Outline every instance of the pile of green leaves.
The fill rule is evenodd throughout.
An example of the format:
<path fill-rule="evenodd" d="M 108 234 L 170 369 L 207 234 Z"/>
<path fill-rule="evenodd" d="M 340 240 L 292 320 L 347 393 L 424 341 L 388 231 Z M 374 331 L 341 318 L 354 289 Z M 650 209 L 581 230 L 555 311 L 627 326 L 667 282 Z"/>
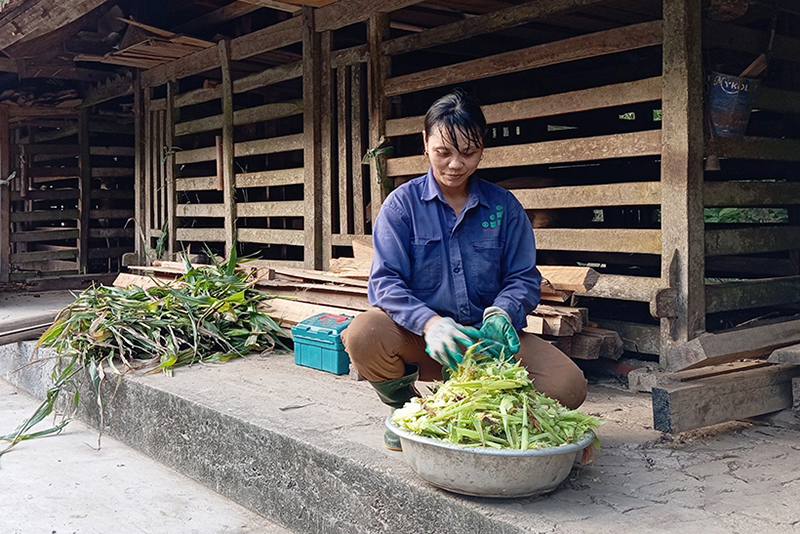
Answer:
<path fill-rule="evenodd" d="M 270 296 L 254 288 L 256 280 L 254 276 L 237 270 L 238 259 L 233 255 L 227 262 L 193 266 L 185 257 L 186 273 L 174 282 L 146 289 L 135 286 L 125 288 L 101 286 L 89 288 L 78 295 L 73 303 L 62 311 L 53 324 L 40 338 L 37 345 L 54 349 L 60 359 L 53 372 L 54 385 L 35 414 L 3 439 L 12 443 L 0 455 L 21 440 L 60 431 L 67 422 L 66 418 L 49 430 L 28 434 L 31 428 L 53 412 L 58 395 L 78 372 L 85 370 L 97 396 L 102 415 L 101 385 L 108 371 L 118 375 L 133 369 L 161 370 L 170 375 L 175 367 L 199 362 L 222 361 L 270 349 L 280 342 L 281 328 L 265 311 L 265 302 Z M 79 402 L 76 392 L 73 403 Z"/>
<path fill-rule="evenodd" d="M 414 433 L 460 445 L 518 449 L 524 450 L 557 446 L 577 441 L 589 430 L 596 428 L 602 423 L 598 419 L 575 410 L 569 410 L 558 402 L 536 391 L 526 369 L 517 362 L 496 359 L 476 352 L 480 346 L 475 345 L 467 351 L 463 362 L 459 364 L 449 380 L 439 384 L 435 393 L 423 399 L 415 398 L 393 413 L 392 419 L 397 425 Z"/>

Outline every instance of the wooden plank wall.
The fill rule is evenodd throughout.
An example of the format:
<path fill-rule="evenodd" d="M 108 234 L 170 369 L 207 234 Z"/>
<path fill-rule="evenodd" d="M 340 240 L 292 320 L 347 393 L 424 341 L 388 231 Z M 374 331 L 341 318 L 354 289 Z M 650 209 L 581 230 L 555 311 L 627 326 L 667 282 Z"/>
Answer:
<path fill-rule="evenodd" d="M 594 0 L 537 0 L 412 32 L 392 32 L 391 24 L 416 2 L 372 3 L 342 0 L 142 73 L 139 100 L 144 104 L 144 160 L 139 178 L 144 185 L 148 246 L 153 251 L 163 228 L 169 228 L 166 251 L 210 245 L 213 252 L 226 255 L 235 239 L 240 251 L 295 266 L 326 268 L 331 258 L 347 254 L 351 239 L 369 239 L 372 222 L 388 189 L 428 170 L 421 148 L 422 113 L 434 99 L 459 85 L 480 98 L 490 126 L 480 175 L 512 190 L 531 215 L 542 264 L 589 265 L 604 273 L 596 287 L 582 296 L 600 319 L 616 321 L 643 338 L 625 341 L 650 353 L 695 336 L 705 317 L 800 301 L 798 209 L 798 136 L 797 31 L 778 36 L 772 61 L 783 73 L 765 80 L 756 105 L 767 113 L 755 114 L 746 138 L 728 139 L 698 135 L 698 86 L 676 85 L 685 71 L 696 74 L 701 47 L 685 39 L 697 32 L 698 21 L 680 15 L 697 7 L 691 0 L 663 13 L 659 2 L 624 3 L 625 10 Z M 756 53 L 764 34 L 743 25 L 703 21 L 703 46 L 732 53 Z M 780 209 L 789 215 L 777 221 L 721 223 L 711 217 L 722 208 Z M 358 26 L 367 42 L 337 49 L 337 30 Z M 251 58 L 278 51 L 284 62 L 260 69 L 242 68 Z M 385 142 L 393 147 L 394 156 L 372 158 L 368 167 L 360 162 L 365 152 Z M 702 157 L 720 156 L 723 171 L 697 170 Z M 686 94 L 689 104 L 661 107 L 665 86 L 671 98 Z"/>
<path fill-rule="evenodd" d="M 9 245 L 5 260 L 8 266 L 3 275 L 4 281 L 23 281 L 30 278 L 97 272 L 115 272 L 119 270 L 121 255 L 134 250 L 133 201 L 133 166 L 134 162 L 132 116 L 128 114 L 123 117 L 85 111 L 71 114 L 59 113 L 57 117 L 30 116 L 32 110 L 5 108 L 8 115 L 9 159 L 2 164 L 16 174 L 9 186 L 8 200 L 10 209 L 8 213 Z"/>

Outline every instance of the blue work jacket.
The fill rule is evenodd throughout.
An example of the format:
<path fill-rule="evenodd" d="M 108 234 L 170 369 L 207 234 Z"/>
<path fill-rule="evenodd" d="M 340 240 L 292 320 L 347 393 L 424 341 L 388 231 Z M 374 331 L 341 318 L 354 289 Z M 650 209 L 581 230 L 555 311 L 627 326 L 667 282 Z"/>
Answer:
<path fill-rule="evenodd" d="M 460 324 L 480 327 L 484 309 L 490 306 L 500 307 L 508 313 L 517 331 L 526 325 L 526 316 L 539 303 L 541 276 L 536 266 L 536 251 L 532 227 L 521 204 L 509 191 L 473 176 L 468 180 L 469 195 L 461 214 L 456 218 L 455 212 L 446 201 L 430 169 L 427 174 L 405 183 L 388 195 L 375 222 L 373 232 L 374 257 L 369 278 L 368 295 L 370 304 L 382 309 L 397 323 L 412 332 L 421 335 L 426 322 L 435 315 L 450 317 Z"/>

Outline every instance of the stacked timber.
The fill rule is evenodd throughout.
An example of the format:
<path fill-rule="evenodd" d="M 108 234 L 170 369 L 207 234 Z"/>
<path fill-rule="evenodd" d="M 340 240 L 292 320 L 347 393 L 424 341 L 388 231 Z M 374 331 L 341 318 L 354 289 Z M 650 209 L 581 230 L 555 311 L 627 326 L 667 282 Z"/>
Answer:
<path fill-rule="evenodd" d="M 321 312 L 354 315 L 371 308 L 367 296 L 367 270 L 351 268 L 360 258 L 349 258 L 334 264 L 339 272 L 297 269 L 288 267 L 270 266 L 269 262 L 256 261 L 243 264 L 241 268 L 257 269 L 257 285 L 261 290 L 278 298 L 269 301 L 273 316 L 287 329 L 305 319 Z M 527 318 L 527 324 L 523 331 L 541 336 L 574 359 L 587 360 L 602 358 L 617 360 L 623 353 L 623 342 L 616 331 L 599 328 L 589 320 L 588 309 L 570 306 L 565 303 L 574 292 L 591 289 L 598 277 L 596 271 L 588 267 L 542 266 L 543 279 L 543 301 Z M 183 264 L 175 262 L 157 262 L 153 267 L 130 267 L 135 272 L 151 274 L 161 278 L 178 276 L 184 272 Z M 122 274 L 118 284 L 136 283 L 136 275 Z M 351 267 L 344 267 L 351 260 Z"/>

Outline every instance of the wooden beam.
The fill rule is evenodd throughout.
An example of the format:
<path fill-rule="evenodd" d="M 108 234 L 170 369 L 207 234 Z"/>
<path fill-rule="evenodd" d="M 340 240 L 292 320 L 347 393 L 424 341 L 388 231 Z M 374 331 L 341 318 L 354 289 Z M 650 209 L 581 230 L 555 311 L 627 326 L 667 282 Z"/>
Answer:
<path fill-rule="evenodd" d="M 234 154 L 234 111 L 231 69 L 231 51 L 229 41 L 219 41 L 218 50 L 222 74 L 221 86 L 222 90 L 222 137 L 223 159 L 222 165 L 223 173 L 223 191 L 225 210 L 224 230 L 225 234 L 225 256 L 230 258 L 236 245 L 236 217 Z"/>
<path fill-rule="evenodd" d="M 241 242 L 265 244 L 278 244 L 300 246 L 304 246 L 305 239 L 303 230 L 270 229 L 250 228 L 239 228 L 238 233 L 238 241 Z"/>
<path fill-rule="evenodd" d="M 662 288 L 662 283 L 661 278 L 638 276 L 606 274 L 601 274 L 598 279 L 596 284 L 589 290 L 575 292 L 578 296 L 598 298 L 604 298 L 624 300 L 628 301 L 649 302 L 653 299 L 658 290 Z"/>
<path fill-rule="evenodd" d="M 800 365 L 800 344 L 796 344 L 778 349 L 772 352 L 768 358 L 767 361 L 771 363 L 784 363 L 791 364 L 796 366 Z"/>
<path fill-rule="evenodd" d="M 399 10 L 411 5 L 418 4 L 421 0 L 340 0 L 331 4 L 316 10 L 316 31 L 320 32 L 337 29 L 368 20 L 374 16 L 381 16 L 393 11 Z"/>
<path fill-rule="evenodd" d="M 783 251 L 800 249 L 800 228 L 793 226 L 777 225 L 745 228 L 711 229 L 705 231 L 705 255 L 710 256 L 748 254 Z"/>
<path fill-rule="evenodd" d="M 304 140 L 304 134 L 294 134 L 283 136 L 236 143 L 235 148 L 235 156 L 240 157 L 254 155 L 261 155 L 305 149 Z"/>
<path fill-rule="evenodd" d="M 667 352 L 667 370 L 680 370 L 718 364 L 745 358 L 758 358 L 765 357 L 778 348 L 800 343 L 800 320 L 794 320 L 748 328 L 740 328 L 727 332 L 715 334 L 704 334 L 686 343 L 670 347 Z"/>
<path fill-rule="evenodd" d="M 106 0 L 76 0 L 68 2 L 63 2 L 44 0 L 34 0 L 28 2 L 7 14 L 0 21 L 0 50 L 4 49 L 15 43 L 25 40 L 30 40 L 56 30 L 74 21 L 103 4 Z"/>
<path fill-rule="evenodd" d="M 707 313 L 711 313 L 800 303 L 800 276 L 789 276 L 710 284 L 706 284 L 706 303 Z"/>
<path fill-rule="evenodd" d="M 593 288 L 599 280 L 600 276 L 598 272 L 593 269 L 588 267 L 568 266 L 558 266 L 540 265 L 539 270 L 543 277 L 549 281 L 556 290 L 573 292 L 580 291 L 587 291 Z"/>
<path fill-rule="evenodd" d="M 225 242 L 226 237 L 224 228 L 178 228 L 176 232 L 176 240 L 181 241 L 206 242 Z"/>
<path fill-rule="evenodd" d="M 240 1 L 235 1 L 229 4 L 199 17 L 195 18 L 190 21 L 172 28 L 172 31 L 176 33 L 191 33 L 201 29 L 222 24 L 228 21 L 241 17 L 264 7 L 250 2 Z"/>
<path fill-rule="evenodd" d="M 627 157 L 652 156 L 660 154 L 661 148 L 661 130 L 655 130 L 591 137 L 486 148 L 484 152 L 484 159 L 481 164 L 481 168 L 498 168 L 608 159 Z M 420 175 L 427 171 L 429 163 L 425 155 L 388 159 L 388 176 Z"/>
<path fill-rule="evenodd" d="M 701 0 L 674 0 L 663 5 L 662 106 L 663 111 L 661 165 L 661 269 L 662 287 L 675 288 L 679 292 L 677 317 L 661 319 L 662 338 L 661 343 L 662 357 L 671 345 L 688 341 L 705 329 L 704 262 L 703 238 L 704 220 L 702 191 L 703 179 L 703 79 L 701 35 L 702 13 Z"/>
<path fill-rule="evenodd" d="M 660 353 L 660 330 L 659 326 L 622 321 L 602 319 L 597 319 L 598 327 L 613 330 L 618 332 L 623 342 L 624 350 L 634 353 L 657 355 Z"/>
<path fill-rule="evenodd" d="M 654 21 L 608 30 L 485 57 L 387 79 L 385 88 L 387 96 L 394 96 L 448 85 L 551 65 L 651 46 L 661 45 L 662 39 L 662 21 Z"/>
<path fill-rule="evenodd" d="M 85 107 L 81 112 L 79 123 L 79 141 L 80 149 L 78 161 L 80 170 L 79 187 L 80 196 L 78 200 L 78 209 L 80 213 L 78 220 L 79 237 L 78 242 L 78 269 L 81 274 L 85 274 L 88 268 L 90 215 L 91 203 L 91 175 L 92 171 L 90 149 L 89 111 Z"/>
<path fill-rule="evenodd" d="M 792 391 L 791 380 L 800 374 L 800 367 L 787 364 L 777 364 L 755 368 L 703 378 L 694 378 L 673 386 L 653 387 L 652 398 L 655 430 L 672 433 L 685 431 L 724 422 L 756 416 L 787 408 L 792 406 Z"/>
<path fill-rule="evenodd" d="M 240 0 L 244 2 L 262 7 L 265 7 L 285 12 L 294 13 L 300 10 L 302 8 L 300 6 L 292 5 L 288 3 L 282 1 L 272 0 Z"/>
<path fill-rule="evenodd" d="M 789 139 L 758 137 L 744 137 L 740 138 L 724 137 L 708 137 L 706 141 L 706 154 L 713 154 L 721 157 L 741 159 L 769 160 L 776 161 L 800 161 L 800 139 Z"/>
<path fill-rule="evenodd" d="M 373 150 L 384 142 L 386 134 L 386 122 L 389 111 L 389 102 L 386 91 L 386 81 L 391 71 L 390 58 L 383 53 L 383 44 L 389 36 L 389 16 L 385 13 L 373 13 L 369 18 L 367 26 L 369 53 L 367 81 L 368 91 L 369 125 L 369 145 L 368 150 Z M 370 160 L 370 198 L 371 212 L 370 217 L 372 221 L 376 220 L 382 203 L 388 193 L 389 187 L 388 161 L 385 155 L 378 154 Z"/>
<path fill-rule="evenodd" d="M 304 246 L 304 266 L 309 269 L 318 269 L 322 267 L 322 204 L 323 200 L 322 185 L 322 155 L 321 151 L 322 137 L 320 115 L 322 111 L 322 53 L 321 36 L 317 30 L 314 10 L 307 6 L 302 9 L 303 33 L 303 99 L 305 108 L 303 125 L 304 145 L 304 231 L 305 235 Z"/>
<path fill-rule="evenodd" d="M 239 203 L 237 207 L 237 213 L 238 217 L 304 217 L 305 201 L 269 201 L 267 202 L 249 202 Z"/>
<path fill-rule="evenodd" d="M 659 205 L 661 201 L 661 182 L 624 182 L 626 183 L 541 188 L 525 189 L 512 189 L 511 191 L 520 202 L 525 209 L 553 209 L 587 207 L 653 205 Z"/>
<path fill-rule="evenodd" d="M 231 60 L 239 61 L 302 41 L 304 23 L 302 17 L 297 16 L 237 38 L 231 41 Z"/>
<path fill-rule="evenodd" d="M 292 168 L 280 170 L 245 173 L 236 174 L 236 188 L 261 187 L 281 186 L 290 185 L 302 185 L 304 182 L 303 178 L 304 168 Z"/>
<path fill-rule="evenodd" d="M 652 229 L 586 229 L 538 228 L 534 230 L 538 250 L 563 250 L 655 254 L 661 254 L 661 231 Z"/>
<path fill-rule="evenodd" d="M 11 228 L 10 219 L 10 206 L 11 186 L 7 184 L 0 184 L 0 282 L 4 283 L 10 280 L 10 259 L 11 249 L 10 232 Z M 4 104 L 0 104 L 0 179 L 7 180 L 9 176 L 11 166 L 9 116 L 9 107 Z"/>
<path fill-rule="evenodd" d="M 174 102 L 178 87 L 178 81 L 171 81 L 166 84 L 167 92 L 166 96 L 165 129 L 165 146 L 169 148 L 165 163 L 166 211 L 167 236 L 166 245 L 167 252 L 170 258 L 176 251 L 176 245 L 175 232 L 177 227 L 176 212 L 177 195 L 176 190 L 176 172 L 175 157 L 171 150 L 175 143 L 175 130 L 179 115 L 179 110 L 175 107 Z"/>
<path fill-rule="evenodd" d="M 333 74 L 331 62 L 331 58 L 333 43 L 333 35 L 331 31 L 321 32 L 320 41 L 321 50 L 320 85 L 321 89 L 320 98 L 320 126 L 321 144 L 320 148 L 322 161 L 321 166 L 321 186 L 322 202 L 321 206 L 322 228 L 321 244 L 322 250 L 321 266 L 324 270 L 329 268 L 333 247 L 332 243 L 333 195 L 333 185 L 336 175 L 334 161 L 332 154 L 335 134 L 333 124 L 334 109 Z"/>
<path fill-rule="evenodd" d="M 468 18 L 387 41 L 384 47 L 385 53 L 389 55 L 397 55 L 461 40 L 480 35 L 504 30 L 518 26 L 539 18 L 564 13 L 585 6 L 598 3 L 598 0 L 536 0 L 519 5 Z"/>
<path fill-rule="evenodd" d="M 26 243 L 47 241 L 77 239 L 79 236 L 79 230 L 76 228 L 59 228 L 51 230 L 37 230 L 21 232 L 16 232 L 10 235 L 10 243 Z"/>
<path fill-rule="evenodd" d="M 661 77 L 654 77 L 635 81 L 563 93 L 486 105 L 481 107 L 488 124 L 558 115 L 641 102 L 661 100 Z M 424 116 L 415 116 L 388 120 L 386 135 L 390 137 L 420 133 L 424 126 Z"/>
<path fill-rule="evenodd" d="M 788 206 L 800 203 L 800 183 L 796 182 L 705 182 L 703 186 L 704 207 L 748 207 L 771 206 Z"/>
<path fill-rule="evenodd" d="M 304 113 L 302 99 L 289 102 L 273 103 L 233 111 L 233 122 L 235 126 L 276 119 Z M 215 115 L 198 119 L 183 122 L 176 125 L 175 136 L 183 136 L 208 131 L 222 129 L 223 115 Z"/>

